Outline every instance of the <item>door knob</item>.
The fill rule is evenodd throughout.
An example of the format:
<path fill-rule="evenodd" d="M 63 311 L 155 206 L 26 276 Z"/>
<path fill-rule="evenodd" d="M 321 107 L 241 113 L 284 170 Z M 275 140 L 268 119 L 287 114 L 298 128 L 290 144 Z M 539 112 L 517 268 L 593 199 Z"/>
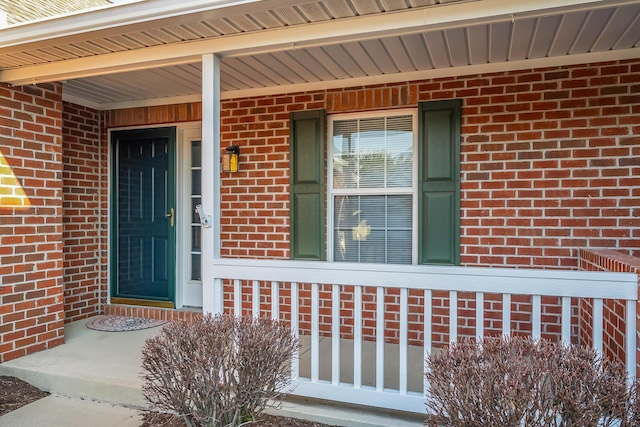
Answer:
<path fill-rule="evenodd" d="M 170 213 L 167 213 L 164 215 L 165 217 L 170 219 L 170 226 L 173 227 L 174 227 L 175 221 L 175 217 L 174 212 L 175 214 L 174 208 L 170 208 Z"/>

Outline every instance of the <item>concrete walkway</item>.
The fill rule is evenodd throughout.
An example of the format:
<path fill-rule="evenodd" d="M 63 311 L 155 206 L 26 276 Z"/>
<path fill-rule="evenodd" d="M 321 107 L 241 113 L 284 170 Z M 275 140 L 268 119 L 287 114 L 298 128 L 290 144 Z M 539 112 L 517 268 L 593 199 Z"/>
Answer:
<path fill-rule="evenodd" d="M 118 426 L 135 427 L 141 424 L 137 409 L 146 407 L 141 391 L 141 349 L 146 339 L 158 332 L 160 328 L 126 332 L 102 332 L 89 329 L 85 326 L 87 319 L 65 325 L 66 344 L 54 348 L 0 364 L 0 375 L 15 376 L 45 391 L 50 391 L 52 395 L 0 417 L 0 427 L 44 426 L 51 427 L 73 427 L 77 426 L 108 427 Z M 325 423 L 353 427 L 371 427 L 375 426 L 412 427 L 423 426 L 422 421 L 396 418 L 383 414 L 376 414 L 369 410 L 363 411 L 307 402 L 285 402 L 284 407 L 275 413 L 279 415 L 308 419 Z"/>
<path fill-rule="evenodd" d="M 138 410 L 108 403 L 97 402 L 79 398 L 75 398 L 57 395 L 51 395 L 0 417 L 0 426 L 5 427 L 86 427 L 90 426 L 107 427 L 139 427 L 142 423 Z"/>

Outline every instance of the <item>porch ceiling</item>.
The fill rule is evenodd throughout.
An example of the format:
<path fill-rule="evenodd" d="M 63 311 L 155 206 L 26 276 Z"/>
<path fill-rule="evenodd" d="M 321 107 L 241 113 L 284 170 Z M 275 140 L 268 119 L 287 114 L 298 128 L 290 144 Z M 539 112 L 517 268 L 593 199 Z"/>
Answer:
<path fill-rule="evenodd" d="M 67 99 L 97 108 L 115 108 L 143 102 L 159 103 L 199 97 L 201 93 L 201 53 L 216 52 L 221 55 L 221 89 L 225 98 L 250 95 L 376 83 L 511 69 L 636 57 L 640 56 L 640 2 L 613 0 L 554 1 L 472 0 L 336 0 L 310 1 L 267 0 L 262 2 L 235 4 L 224 9 L 185 15 L 170 21 L 154 21 L 143 29 L 138 24 L 90 33 L 89 38 L 73 35 L 9 46 L 0 39 L 0 67 L 3 81 L 19 84 L 50 79 L 65 79 L 64 94 Z"/>

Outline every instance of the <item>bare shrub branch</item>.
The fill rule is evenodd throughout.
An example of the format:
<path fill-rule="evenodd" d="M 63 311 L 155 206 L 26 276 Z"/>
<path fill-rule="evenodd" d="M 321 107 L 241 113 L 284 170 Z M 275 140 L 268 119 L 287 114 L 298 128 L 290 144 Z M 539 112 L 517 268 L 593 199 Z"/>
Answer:
<path fill-rule="evenodd" d="M 290 328 L 276 321 L 254 318 L 235 318 L 231 316 L 220 315 L 213 317 L 208 315 L 191 321 L 178 321 L 166 325 L 159 334 L 147 340 L 142 350 L 143 386 L 143 395 L 150 405 L 149 411 L 173 413 L 183 418 L 189 427 L 212 426 L 236 426 L 244 421 L 252 420 L 268 406 L 276 406 L 280 398 L 286 394 L 286 388 L 290 383 L 290 364 L 298 343 Z"/>
<path fill-rule="evenodd" d="M 427 361 L 426 379 L 429 385 L 427 396 L 427 427 L 475 427 L 498 426 L 529 427 L 582 427 L 637 426 L 640 417 L 637 382 L 630 390 L 627 386 L 627 377 L 623 366 L 601 358 L 591 349 L 515 337 L 511 338 L 486 338 L 480 342 L 464 341 L 453 345 L 442 353 L 430 355 Z"/>

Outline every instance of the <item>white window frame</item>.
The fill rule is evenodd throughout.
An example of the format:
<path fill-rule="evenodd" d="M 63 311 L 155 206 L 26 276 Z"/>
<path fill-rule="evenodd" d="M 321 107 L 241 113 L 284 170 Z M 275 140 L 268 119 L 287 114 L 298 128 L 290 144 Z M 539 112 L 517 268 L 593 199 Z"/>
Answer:
<path fill-rule="evenodd" d="M 178 125 L 177 172 L 177 190 L 176 194 L 177 214 L 177 227 L 176 242 L 177 246 L 176 267 L 176 308 L 189 307 L 203 307 L 202 281 L 191 280 L 191 220 L 192 216 L 191 207 L 191 141 L 202 141 L 201 122 Z"/>
<path fill-rule="evenodd" d="M 326 214 L 327 232 L 327 260 L 334 263 L 334 196 L 342 194 L 373 195 L 381 194 L 380 189 L 345 189 L 333 190 L 333 130 L 335 121 L 403 116 L 412 116 L 413 142 L 412 154 L 413 158 L 412 167 L 412 181 L 411 190 L 387 188 L 383 190 L 385 194 L 412 194 L 412 265 L 417 264 L 418 256 L 418 162 L 418 109 L 395 109 L 393 110 L 379 110 L 371 112 L 336 114 L 329 115 L 327 122 L 327 206 Z"/>

